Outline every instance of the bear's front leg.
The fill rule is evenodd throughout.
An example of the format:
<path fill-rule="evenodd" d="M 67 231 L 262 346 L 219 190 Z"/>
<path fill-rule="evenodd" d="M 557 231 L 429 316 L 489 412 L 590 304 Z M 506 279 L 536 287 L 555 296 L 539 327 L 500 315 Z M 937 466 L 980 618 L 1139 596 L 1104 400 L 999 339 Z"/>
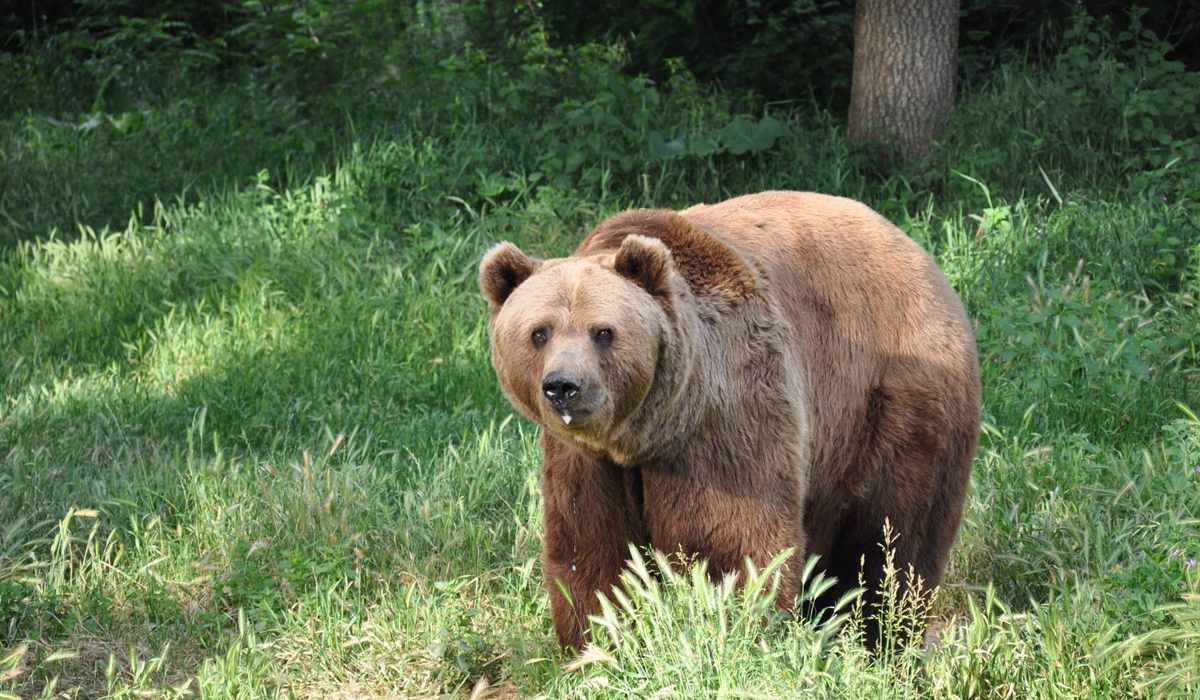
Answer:
<path fill-rule="evenodd" d="M 799 574 L 804 564 L 807 541 L 802 527 L 804 483 L 795 446 L 780 445 L 760 450 L 756 460 L 742 460 L 725 449 L 720 441 L 699 442 L 684 455 L 692 459 L 676 463 L 669 468 L 643 471 L 644 510 L 652 547 L 669 554 L 682 554 L 681 565 L 699 559 L 707 560 L 709 576 L 716 582 L 729 572 L 737 572 L 741 583 L 746 580 L 745 560 L 749 559 L 760 569 L 786 548 L 794 550 L 792 558 L 782 566 L 777 605 L 789 610 L 800 588 Z"/>
<path fill-rule="evenodd" d="M 624 469 L 609 461 L 573 452 L 552 437 L 543 434 L 542 445 L 544 455 L 542 481 L 545 530 L 542 557 L 554 624 L 560 645 L 580 651 L 586 642 L 587 616 L 599 613 L 598 592 L 607 593 L 616 585 L 628 559 L 629 545 L 644 546 L 648 540 L 641 520 L 639 475 L 637 471 Z"/>

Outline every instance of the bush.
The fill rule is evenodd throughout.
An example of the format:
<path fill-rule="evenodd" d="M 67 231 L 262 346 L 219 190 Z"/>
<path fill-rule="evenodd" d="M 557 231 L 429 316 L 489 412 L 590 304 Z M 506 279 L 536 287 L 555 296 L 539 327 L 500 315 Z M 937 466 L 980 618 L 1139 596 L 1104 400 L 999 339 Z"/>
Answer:
<path fill-rule="evenodd" d="M 1016 198 L 1033 191 L 1060 203 L 1078 194 L 1095 198 L 1111 197 L 1114 191 L 1124 196 L 1149 196 L 1194 207 L 1200 199 L 1200 123 L 1195 114 L 1200 101 L 1200 73 L 1186 70 L 1183 63 L 1167 59 L 1171 47 L 1140 24 L 1141 9 L 1130 12 L 1130 29 L 1115 35 L 1104 24 L 1087 15 L 1079 15 L 1064 36 L 1065 48 L 1045 69 L 1026 70 L 1019 64 L 1001 68 L 979 94 L 965 96 L 952 116 L 952 124 L 944 136 L 944 152 L 936 158 L 928 186 L 957 197 L 971 187 L 951 171 L 966 162 L 973 166 L 967 174 L 983 180 L 1004 197 Z"/>

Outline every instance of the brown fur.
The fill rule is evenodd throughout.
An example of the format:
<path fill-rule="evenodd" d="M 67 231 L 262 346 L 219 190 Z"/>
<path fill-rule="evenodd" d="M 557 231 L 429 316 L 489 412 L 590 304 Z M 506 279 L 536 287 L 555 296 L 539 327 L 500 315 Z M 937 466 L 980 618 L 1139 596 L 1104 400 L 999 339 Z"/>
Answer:
<path fill-rule="evenodd" d="M 977 436 L 979 395 L 976 354 L 968 320 L 956 295 L 925 251 L 886 220 L 856 201 L 808 193 L 766 192 L 678 212 L 641 210 L 623 213 L 599 225 L 569 258 L 535 262 L 506 242 L 489 251 L 480 268 L 481 285 L 491 305 L 493 365 L 512 404 L 543 427 L 544 562 L 554 621 L 561 644 L 579 649 L 585 640 L 586 616 L 599 610 L 595 594 L 616 585 L 631 543 L 708 559 L 713 574 L 741 569 L 747 556 L 760 566 L 786 547 L 821 556 L 822 567 L 841 581 L 830 602 L 856 582 L 862 560 L 869 586 L 878 586 L 884 570 L 880 540 L 885 518 L 899 535 L 895 545 L 898 566 L 911 565 L 929 588 L 939 583 L 959 522 Z M 552 373 L 579 379 L 578 401 L 565 409 L 546 398 L 542 381 Z M 786 568 L 780 600 L 786 604 L 798 593 L 797 565 Z M 577 412 L 568 425 L 559 414 Z"/>

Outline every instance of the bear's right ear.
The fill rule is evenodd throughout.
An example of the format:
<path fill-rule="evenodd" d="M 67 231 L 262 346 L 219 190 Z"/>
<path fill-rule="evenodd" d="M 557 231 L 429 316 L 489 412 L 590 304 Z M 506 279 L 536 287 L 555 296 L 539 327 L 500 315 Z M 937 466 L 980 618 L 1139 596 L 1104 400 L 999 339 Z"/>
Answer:
<path fill-rule="evenodd" d="M 493 313 L 497 312 L 513 291 L 534 273 L 540 262 L 529 258 L 515 244 L 503 242 L 496 245 L 485 254 L 480 266 L 479 279 L 481 289 L 490 306 Z"/>
<path fill-rule="evenodd" d="M 671 252 L 661 240 L 637 234 L 631 234 L 624 239 L 615 256 L 614 269 L 617 273 L 629 279 L 643 288 L 652 295 L 658 295 L 666 291 L 669 274 L 673 266 Z"/>

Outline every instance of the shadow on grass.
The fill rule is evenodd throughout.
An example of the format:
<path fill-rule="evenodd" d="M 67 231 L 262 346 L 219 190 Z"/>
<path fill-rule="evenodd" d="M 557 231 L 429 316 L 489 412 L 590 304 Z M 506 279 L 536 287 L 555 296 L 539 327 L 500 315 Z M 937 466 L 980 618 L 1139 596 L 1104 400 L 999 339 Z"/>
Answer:
<path fill-rule="evenodd" d="M 321 173 L 330 172 L 336 159 L 336 134 L 344 128 L 339 114 L 308 115 L 301 100 L 295 97 L 263 95 L 254 84 L 190 84 L 187 94 L 122 116 L 136 115 L 131 126 L 119 129 L 108 121 L 109 115 L 64 122 L 41 115 L 8 115 L 0 118 L 0 170 L 13 175 L 0 180 L 0 252 L 55 231 L 60 239 L 71 240 L 79 235 L 79 223 L 97 230 L 123 228 L 140 207 L 151 212 L 154 201 L 193 203 L 205 200 L 227 183 L 252 183 L 256 174 L 266 169 L 284 187 L 305 182 Z"/>

